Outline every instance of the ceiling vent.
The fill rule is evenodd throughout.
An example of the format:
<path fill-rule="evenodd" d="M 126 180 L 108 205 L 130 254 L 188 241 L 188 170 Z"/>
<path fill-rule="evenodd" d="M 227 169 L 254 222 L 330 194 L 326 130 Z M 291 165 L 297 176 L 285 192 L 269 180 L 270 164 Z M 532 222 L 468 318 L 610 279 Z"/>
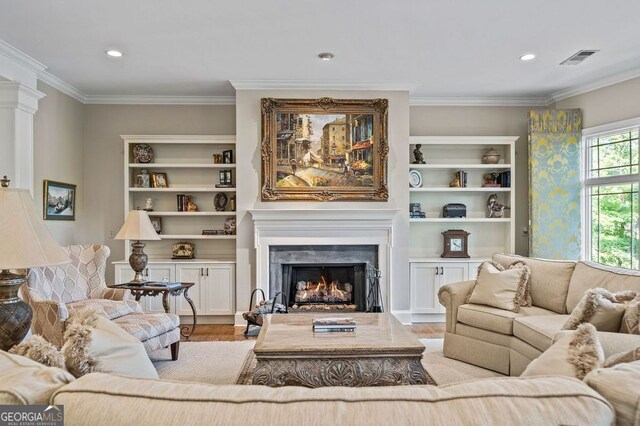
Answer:
<path fill-rule="evenodd" d="M 581 63 L 586 59 L 595 54 L 599 50 L 581 50 L 567 59 L 560 63 L 560 65 L 577 65 Z"/>

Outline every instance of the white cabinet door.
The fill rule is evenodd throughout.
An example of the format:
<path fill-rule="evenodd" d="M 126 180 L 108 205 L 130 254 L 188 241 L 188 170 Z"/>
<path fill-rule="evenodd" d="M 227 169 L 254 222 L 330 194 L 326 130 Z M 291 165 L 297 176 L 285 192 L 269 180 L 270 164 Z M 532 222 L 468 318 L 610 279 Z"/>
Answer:
<path fill-rule="evenodd" d="M 194 303 L 196 308 L 197 314 L 200 315 L 205 311 L 204 302 L 205 298 L 203 294 L 204 292 L 203 288 L 206 283 L 206 269 L 208 265 L 204 264 L 177 264 L 175 268 L 176 270 L 176 281 L 183 282 L 193 282 L 196 284 L 188 290 L 188 294 Z M 180 298 L 176 298 L 176 313 L 179 315 L 192 316 L 192 311 L 190 305 L 181 294 Z"/>
<path fill-rule="evenodd" d="M 478 269 L 482 262 L 469 262 L 468 267 L 468 280 L 475 280 L 477 279 Z"/>
<path fill-rule="evenodd" d="M 134 277 L 135 274 L 128 264 L 115 264 L 115 276 L 116 284 L 122 284 L 130 282 Z"/>
<path fill-rule="evenodd" d="M 175 268 L 173 264 L 148 264 L 145 273 L 145 279 L 149 281 L 155 281 L 160 282 L 166 279 L 171 282 L 175 281 Z M 162 301 L 163 296 L 161 294 L 156 296 L 150 296 L 142 297 L 140 301 L 142 304 L 145 312 L 156 313 L 164 313 L 165 311 Z M 174 296 L 169 296 L 170 313 L 175 312 Z"/>
<path fill-rule="evenodd" d="M 441 313 L 440 306 L 437 297 L 437 293 L 440 286 L 440 269 L 441 265 L 437 263 L 420 262 L 420 263 L 410 263 L 411 298 L 412 302 L 411 311 L 417 313 Z"/>
<path fill-rule="evenodd" d="M 442 286 L 446 284 L 459 282 L 468 280 L 468 263 L 464 262 L 456 262 L 454 263 L 445 263 L 441 264 L 440 273 L 440 285 L 437 290 Z M 438 303 L 437 305 L 439 313 L 446 313 L 445 307 Z"/>
<path fill-rule="evenodd" d="M 206 279 L 205 284 L 201 289 L 201 294 L 204 298 L 203 309 L 201 313 L 204 315 L 230 315 L 234 314 L 235 273 L 235 264 L 209 264 L 205 271 Z"/>

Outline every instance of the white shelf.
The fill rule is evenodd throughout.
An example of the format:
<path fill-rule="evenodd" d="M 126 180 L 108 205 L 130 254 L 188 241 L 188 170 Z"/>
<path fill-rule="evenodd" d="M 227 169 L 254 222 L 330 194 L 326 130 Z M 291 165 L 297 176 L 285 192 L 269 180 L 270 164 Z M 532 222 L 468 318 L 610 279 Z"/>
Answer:
<path fill-rule="evenodd" d="M 231 264 L 235 264 L 237 260 L 233 259 L 215 259 L 205 258 L 183 259 L 161 258 L 149 258 L 147 264 L 156 264 L 179 263 L 208 263 Z M 111 264 L 116 265 L 128 265 L 130 261 L 126 260 L 120 260 L 111 262 Z"/>
<path fill-rule="evenodd" d="M 129 163 L 130 168 L 151 168 L 155 169 L 166 168 L 229 168 L 235 168 L 237 164 L 213 163 L 148 163 Z"/>
<path fill-rule="evenodd" d="M 128 188 L 129 192 L 213 192 L 235 192 L 237 188 L 226 188 L 204 187 L 172 187 L 168 188 Z"/>
<path fill-rule="evenodd" d="M 516 136 L 410 136 L 409 141 L 410 145 L 420 144 L 435 145 L 458 145 L 469 146 L 478 145 L 489 146 L 512 145 L 519 138 Z"/>
<path fill-rule="evenodd" d="M 179 217 L 184 216 L 236 216 L 236 212 L 234 211 L 211 212 L 207 211 L 185 212 L 161 211 L 149 211 L 149 216 Z"/>
<path fill-rule="evenodd" d="M 511 222 L 511 218 L 411 218 L 408 220 L 412 223 L 506 223 Z"/>
<path fill-rule="evenodd" d="M 183 240 L 181 239 L 190 240 L 213 240 L 217 239 L 222 240 L 235 240 L 237 235 L 180 235 L 160 234 L 161 240 Z"/>
<path fill-rule="evenodd" d="M 235 145 L 236 141 L 235 135 L 121 135 L 121 138 L 125 140 L 125 142 L 132 144 L 138 143 L 157 144 L 174 144 L 178 145 L 191 144 L 231 145 Z"/>
<path fill-rule="evenodd" d="M 492 255 L 484 256 L 476 256 L 470 255 L 470 258 L 444 258 L 437 255 L 431 257 L 430 256 L 424 257 L 417 256 L 415 257 L 411 257 L 409 260 L 410 263 L 433 262 L 441 263 L 446 262 L 481 262 L 491 260 Z"/>
<path fill-rule="evenodd" d="M 410 169 L 442 170 L 446 170 L 450 169 L 455 170 L 470 170 L 474 169 L 485 170 L 506 170 L 511 168 L 511 164 L 480 164 L 448 163 L 443 163 L 441 164 L 410 164 Z"/>
<path fill-rule="evenodd" d="M 409 191 L 412 192 L 451 192 L 449 193 L 458 192 L 487 192 L 491 193 L 496 192 L 507 192 L 512 191 L 510 187 L 504 188 L 506 187 L 420 187 L 418 188 L 410 188 Z"/>

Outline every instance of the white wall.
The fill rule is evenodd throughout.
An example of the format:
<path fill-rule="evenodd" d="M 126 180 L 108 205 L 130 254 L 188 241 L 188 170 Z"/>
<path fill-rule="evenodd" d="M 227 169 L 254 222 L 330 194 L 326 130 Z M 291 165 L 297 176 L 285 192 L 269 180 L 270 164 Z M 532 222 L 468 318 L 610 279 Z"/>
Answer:
<path fill-rule="evenodd" d="M 522 255 L 528 255 L 528 237 L 523 232 L 523 228 L 528 226 L 529 214 L 528 189 L 528 119 L 529 111 L 535 107 L 513 107 L 509 106 L 499 107 L 487 106 L 469 107 L 455 106 L 449 107 L 443 106 L 425 107 L 413 106 L 410 110 L 410 136 L 520 136 L 516 143 L 516 184 L 515 188 L 516 206 L 515 222 L 516 228 L 516 236 L 515 253 Z"/>
<path fill-rule="evenodd" d="M 407 186 L 409 155 L 408 143 L 409 131 L 409 92 L 393 91 L 311 91 L 263 90 L 240 90 L 236 92 L 237 178 L 237 291 L 236 295 L 237 311 L 241 312 L 247 309 L 251 290 L 255 287 L 255 253 L 252 217 L 248 210 L 255 209 L 285 209 L 289 208 L 302 209 L 370 209 L 383 208 L 400 210 L 394 222 L 392 272 L 392 310 L 409 310 L 408 251 L 408 218 L 406 214 L 409 200 Z M 317 98 L 323 96 L 356 99 L 385 98 L 389 100 L 389 120 L 388 135 L 390 150 L 388 161 L 388 181 L 390 197 L 388 202 L 262 202 L 260 198 L 261 174 L 260 144 L 261 140 L 261 110 L 260 99 L 265 97 L 284 98 Z"/>
<path fill-rule="evenodd" d="M 88 192 L 84 179 L 84 169 L 85 155 L 83 136 L 85 117 L 83 104 L 42 82 L 38 82 L 38 90 L 45 93 L 45 97 L 39 101 L 39 108 L 34 118 L 34 201 L 41 214 L 43 209 L 43 183 L 45 179 L 63 182 L 77 185 L 76 200 L 76 221 L 61 221 L 49 220 L 45 222 L 57 242 L 62 245 L 84 243 L 84 232 L 87 221 L 86 201 L 85 197 Z"/>

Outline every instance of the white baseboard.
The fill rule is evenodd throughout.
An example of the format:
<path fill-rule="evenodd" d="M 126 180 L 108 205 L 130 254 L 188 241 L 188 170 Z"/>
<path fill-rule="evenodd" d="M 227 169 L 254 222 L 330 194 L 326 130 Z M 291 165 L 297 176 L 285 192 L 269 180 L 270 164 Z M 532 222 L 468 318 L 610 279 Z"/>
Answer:
<path fill-rule="evenodd" d="M 229 325 L 234 324 L 234 317 L 231 315 L 223 315 L 207 316 L 199 315 L 197 318 L 197 324 L 222 324 Z M 193 317 L 190 315 L 180 315 L 180 323 L 183 325 L 191 325 L 193 322 Z"/>
<path fill-rule="evenodd" d="M 412 321 L 412 315 L 410 311 L 406 310 L 394 310 L 396 311 L 391 311 L 391 313 L 401 324 L 406 325 L 411 325 Z"/>
<path fill-rule="evenodd" d="M 446 320 L 446 314 L 433 314 L 411 313 L 411 323 L 444 323 Z"/>

